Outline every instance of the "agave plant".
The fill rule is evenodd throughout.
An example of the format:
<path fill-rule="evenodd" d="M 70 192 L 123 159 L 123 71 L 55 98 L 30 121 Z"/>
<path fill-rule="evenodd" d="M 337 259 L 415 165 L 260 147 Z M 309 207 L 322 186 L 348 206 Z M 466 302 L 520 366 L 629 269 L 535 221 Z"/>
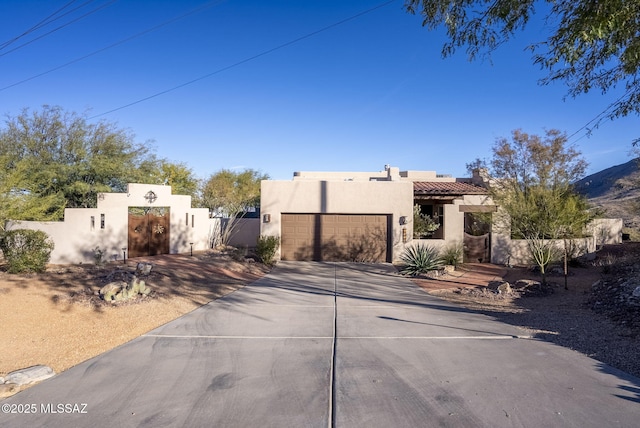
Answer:
<path fill-rule="evenodd" d="M 428 245 L 418 244 L 407 248 L 401 256 L 401 260 L 406 264 L 400 271 L 404 275 L 416 276 L 426 272 L 439 269 L 442 263 L 440 257 L 439 252 L 435 247 Z"/>

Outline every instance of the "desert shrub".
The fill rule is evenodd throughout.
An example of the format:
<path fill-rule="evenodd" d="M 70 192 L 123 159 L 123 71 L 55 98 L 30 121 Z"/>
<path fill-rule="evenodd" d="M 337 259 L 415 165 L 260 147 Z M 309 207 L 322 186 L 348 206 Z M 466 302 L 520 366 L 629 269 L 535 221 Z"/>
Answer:
<path fill-rule="evenodd" d="M 7 231 L 0 236 L 0 246 L 7 264 L 9 273 L 45 272 L 54 244 L 45 232 L 36 230 L 16 229 Z"/>
<path fill-rule="evenodd" d="M 440 257 L 443 264 L 448 265 L 456 266 L 462 262 L 463 252 L 463 246 L 458 243 L 447 245 L 442 252 Z"/>
<path fill-rule="evenodd" d="M 439 252 L 436 248 L 428 245 L 417 244 L 417 245 L 406 248 L 401 256 L 401 260 L 406 264 L 401 270 L 401 274 L 415 276 L 430 271 L 439 269 L 442 264 Z"/>
<path fill-rule="evenodd" d="M 275 262 L 275 255 L 279 247 L 279 236 L 266 236 L 260 235 L 258 238 L 256 248 L 256 254 L 265 265 L 272 266 Z"/>
<path fill-rule="evenodd" d="M 104 265 L 106 261 L 104 257 L 104 250 L 103 250 L 98 246 L 96 246 L 93 250 L 94 261 L 95 265 L 100 266 Z"/>

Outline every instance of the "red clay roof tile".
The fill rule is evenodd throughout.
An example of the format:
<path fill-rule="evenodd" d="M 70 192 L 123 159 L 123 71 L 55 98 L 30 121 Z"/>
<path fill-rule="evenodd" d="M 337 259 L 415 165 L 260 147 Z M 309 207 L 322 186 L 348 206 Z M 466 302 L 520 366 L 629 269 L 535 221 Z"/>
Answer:
<path fill-rule="evenodd" d="M 487 194 L 487 188 L 482 187 L 467 183 L 457 182 L 414 182 L 414 194 L 427 195 L 464 195 L 483 194 Z"/>

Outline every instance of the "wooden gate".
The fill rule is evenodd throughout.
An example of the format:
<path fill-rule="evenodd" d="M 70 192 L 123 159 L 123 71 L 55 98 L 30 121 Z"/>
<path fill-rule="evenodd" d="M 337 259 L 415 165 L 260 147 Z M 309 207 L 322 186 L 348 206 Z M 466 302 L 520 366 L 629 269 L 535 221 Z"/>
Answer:
<path fill-rule="evenodd" d="M 164 254 L 169 254 L 170 246 L 170 210 L 168 207 L 146 208 L 130 207 L 128 217 L 128 258 Z"/>
<path fill-rule="evenodd" d="M 489 214 L 485 213 L 481 213 L 465 212 L 465 229 L 463 245 L 464 249 L 463 260 L 466 263 L 491 263 L 491 218 Z"/>

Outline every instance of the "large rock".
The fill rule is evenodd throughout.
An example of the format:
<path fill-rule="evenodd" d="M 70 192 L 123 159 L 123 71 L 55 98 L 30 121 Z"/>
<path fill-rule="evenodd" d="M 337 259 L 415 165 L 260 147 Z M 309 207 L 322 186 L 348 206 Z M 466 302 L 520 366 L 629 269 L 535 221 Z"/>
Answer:
<path fill-rule="evenodd" d="M 26 385 L 47 379 L 55 375 L 55 372 L 50 367 L 42 365 L 38 365 L 27 368 L 14 371 L 6 375 L 5 379 L 5 384 Z"/>
<path fill-rule="evenodd" d="M 512 290 L 512 289 L 509 283 L 509 282 L 504 281 L 506 282 L 501 283 L 497 288 L 498 293 L 508 295 L 506 294 L 511 294 Z"/>
<path fill-rule="evenodd" d="M 138 295 L 147 295 L 152 291 L 145 283 L 145 281 L 139 279 L 135 276 L 133 276 L 129 284 L 122 281 L 111 282 L 100 289 L 99 295 L 106 301 L 114 303 L 138 297 Z"/>
<path fill-rule="evenodd" d="M 452 274 L 455 272 L 456 268 L 454 265 L 446 265 L 442 267 L 445 274 Z"/>
<path fill-rule="evenodd" d="M 127 283 L 123 281 L 115 281 L 107 284 L 100 289 L 100 296 L 106 301 L 111 301 L 115 300 L 115 296 L 122 290 L 127 287 Z"/>
<path fill-rule="evenodd" d="M 145 275 L 145 276 L 149 275 L 152 269 L 153 265 L 149 263 L 138 263 L 136 269 L 136 274 L 141 275 Z"/>
<path fill-rule="evenodd" d="M 538 287 L 542 284 L 538 281 L 526 279 L 521 279 L 517 281 L 516 281 L 514 285 L 514 288 L 519 289 L 524 289 L 534 287 Z"/>

